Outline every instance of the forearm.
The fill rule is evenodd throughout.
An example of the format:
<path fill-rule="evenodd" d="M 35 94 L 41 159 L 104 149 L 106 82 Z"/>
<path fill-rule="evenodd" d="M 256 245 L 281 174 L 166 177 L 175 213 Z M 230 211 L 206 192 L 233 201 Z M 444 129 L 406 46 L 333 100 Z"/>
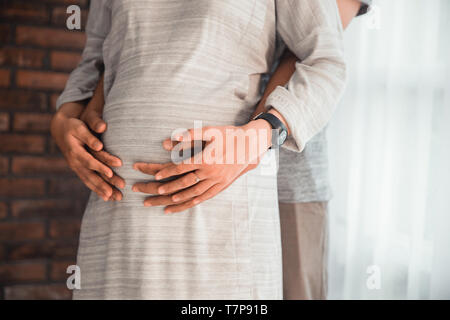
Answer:
<path fill-rule="evenodd" d="M 269 80 L 266 87 L 262 97 L 257 106 L 252 117 L 253 117 L 262 112 L 265 112 L 265 103 L 267 98 L 273 91 L 277 86 L 284 86 L 289 80 L 295 70 L 295 65 L 297 58 L 290 50 L 286 49 L 281 57 L 280 62 L 277 68 Z"/>
<path fill-rule="evenodd" d="M 92 98 L 88 104 L 86 108 L 89 109 L 96 111 L 100 116 L 103 112 L 104 104 L 105 104 L 104 95 L 104 74 L 102 74 L 95 90 Z"/>

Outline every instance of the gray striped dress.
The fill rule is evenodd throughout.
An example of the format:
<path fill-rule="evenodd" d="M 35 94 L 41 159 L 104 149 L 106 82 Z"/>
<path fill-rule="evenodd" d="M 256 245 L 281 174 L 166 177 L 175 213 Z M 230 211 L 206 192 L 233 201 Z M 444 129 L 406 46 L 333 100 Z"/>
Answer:
<path fill-rule="evenodd" d="M 334 0 L 91 0 L 87 31 L 88 39 L 81 64 L 72 73 L 58 104 L 90 98 L 93 92 L 103 65 L 105 73 L 105 100 L 104 118 L 109 127 L 102 137 L 106 150 L 122 159 L 124 165 L 115 171 L 127 181 L 121 202 L 105 202 L 92 193 L 83 217 L 77 262 L 81 272 L 81 289 L 74 292 L 74 299 L 282 299 L 281 256 L 277 194 L 275 151 L 269 151 L 260 167 L 236 180 L 228 189 L 204 203 L 178 214 L 165 215 L 162 207 L 143 207 L 144 194 L 132 192 L 131 187 L 136 181 L 150 181 L 154 179 L 132 170 L 132 163 L 139 161 L 161 163 L 170 162 L 170 154 L 162 148 L 161 142 L 176 129 L 194 127 L 194 121 L 201 121 L 202 126 L 240 125 L 248 122 L 260 95 L 258 90 L 261 75 L 267 72 L 279 54 L 277 37 L 281 38 L 302 61 L 286 87 L 277 87 L 266 102 L 285 116 L 292 133 L 284 147 L 301 152 L 307 141 L 325 126 L 343 89 L 345 70 L 342 55 L 342 29 Z"/>

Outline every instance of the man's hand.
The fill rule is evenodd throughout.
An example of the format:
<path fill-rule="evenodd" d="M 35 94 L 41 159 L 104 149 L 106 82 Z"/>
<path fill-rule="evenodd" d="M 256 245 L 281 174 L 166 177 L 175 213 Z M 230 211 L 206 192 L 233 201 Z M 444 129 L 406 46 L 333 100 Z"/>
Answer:
<path fill-rule="evenodd" d="M 121 192 L 113 187 L 122 188 L 125 186 L 125 181 L 113 173 L 109 167 L 118 167 L 122 165 L 121 160 L 103 151 L 103 145 L 101 141 L 93 135 L 84 122 L 79 119 L 80 114 L 84 109 L 84 105 L 77 103 L 67 103 L 60 108 L 52 120 L 51 127 L 51 133 L 71 168 L 79 177 L 88 188 L 95 192 L 106 201 L 111 200 L 121 200 L 122 196 Z M 87 119 L 88 123 L 95 124 L 94 117 L 92 120 L 88 114 Z M 106 123 L 101 131 L 106 129 Z M 90 153 L 86 148 L 86 147 L 92 152 Z"/>
<path fill-rule="evenodd" d="M 207 127 L 200 129 L 192 129 L 181 137 L 175 138 L 181 150 L 191 149 L 193 141 L 204 140 L 206 144 L 203 150 L 190 158 L 179 163 L 156 164 L 150 163 L 135 163 L 134 168 L 144 173 L 155 176 L 156 180 L 160 180 L 172 177 L 177 177 L 172 181 L 163 183 L 159 182 L 137 183 L 133 186 L 133 191 L 159 195 L 146 198 L 144 206 L 167 206 L 164 212 L 169 213 L 180 212 L 199 204 L 215 196 L 224 190 L 243 174 L 257 167 L 260 158 L 267 150 L 270 145 L 271 135 L 270 125 L 265 120 L 256 120 L 242 127 Z M 170 138 L 163 142 L 164 149 L 171 150 L 175 147 Z M 231 136 L 233 143 L 229 142 Z"/>

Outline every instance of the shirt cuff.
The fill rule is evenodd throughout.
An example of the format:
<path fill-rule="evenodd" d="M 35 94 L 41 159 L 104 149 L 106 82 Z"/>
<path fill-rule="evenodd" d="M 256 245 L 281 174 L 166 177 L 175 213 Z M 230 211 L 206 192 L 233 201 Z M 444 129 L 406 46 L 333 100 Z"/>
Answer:
<path fill-rule="evenodd" d="M 291 94 L 285 87 L 279 86 L 278 85 L 268 97 L 265 104 L 267 110 L 271 107 L 277 110 L 283 117 L 287 123 L 290 131 L 290 135 L 286 140 L 282 147 L 295 152 L 300 152 L 303 150 L 308 139 L 308 132 L 313 132 L 313 126 L 311 122 L 306 119 L 312 119 L 313 115 L 307 115 L 301 119 L 302 115 L 302 112 L 308 113 L 308 109 L 299 107 L 298 102 L 292 101 Z"/>

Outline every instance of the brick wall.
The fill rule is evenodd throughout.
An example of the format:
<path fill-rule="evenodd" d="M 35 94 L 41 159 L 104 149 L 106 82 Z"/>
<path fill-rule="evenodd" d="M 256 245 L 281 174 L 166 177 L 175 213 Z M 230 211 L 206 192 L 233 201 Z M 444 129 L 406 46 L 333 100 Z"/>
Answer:
<path fill-rule="evenodd" d="M 66 299 L 72 297 L 65 285 L 67 265 L 74 264 L 81 217 L 88 193 L 86 189 L 70 171 L 57 149 L 49 134 L 50 119 L 55 110 L 55 102 L 67 79 L 68 73 L 78 63 L 85 40 L 84 32 L 66 30 L 67 5 L 78 4 L 82 9 L 84 27 L 88 0 L 42 0 L 36 1 L 0 0 L 0 209 L 0 299 Z"/>

